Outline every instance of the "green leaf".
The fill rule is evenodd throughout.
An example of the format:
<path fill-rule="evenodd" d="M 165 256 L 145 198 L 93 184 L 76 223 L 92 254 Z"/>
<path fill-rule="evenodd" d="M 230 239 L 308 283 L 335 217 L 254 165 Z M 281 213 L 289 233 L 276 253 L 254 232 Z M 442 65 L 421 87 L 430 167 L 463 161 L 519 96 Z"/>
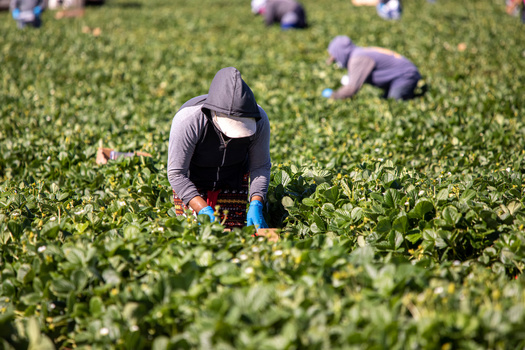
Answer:
<path fill-rule="evenodd" d="M 40 234 L 51 239 L 53 239 L 57 237 L 60 227 L 61 226 L 57 223 L 50 221 L 43 226 L 41 231 Z"/>
<path fill-rule="evenodd" d="M 75 265 L 79 265 L 79 266 L 83 265 L 84 261 L 84 252 L 81 250 L 77 248 L 73 247 L 69 247 L 63 250 L 64 254 L 64 255 L 67 260 L 71 263 Z"/>
<path fill-rule="evenodd" d="M 89 311 L 92 316 L 96 318 L 100 317 L 103 313 L 105 309 L 104 304 L 101 298 L 97 296 L 95 296 L 90 299 L 89 304 Z"/>
<path fill-rule="evenodd" d="M 442 211 L 442 216 L 446 221 L 448 225 L 455 226 L 461 218 L 462 215 L 458 211 L 454 206 L 448 206 Z"/>
<path fill-rule="evenodd" d="M 286 196 L 282 198 L 281 202 L 284 208 L 290 208 L 294 206 L 294 203 L 293 199 L 287 196 Z"/>
<path fill-rule="evenodd" d="M 18 238 L 22 232 L 22 226 L 18 223 L 12 220 L 8 222 L 7 226 L 9 230 L 13 235 L 16 238 Z"/>
<path fill-rule="evenodd" d="M 318 206 L 318 202 L 314 199 L 312 198 L 303 198 L 302 203 L 303 204 L 310 207 L 314 207 Z M 284 198 L 283 199 L 284 201 Z"/>
<path fill-rule="evenodd" d="M 396 231 L 392 231 L 389 236 L 390 245 L 394 248 L 392 249 L 398 249 L 401 245 L 404 240 L 403 236 L 400 232 Z"/>
<path fill-rule="evenodd" d="M 59 190 L 59 186 L 57 184 L 53 183 L 50 185 L 50 189 L 53 194 L 56 194 Z"/>
<path fill-rule="evenodd" d="M 522 206 L 521 202 L 517 201 L 511 201 L 507 206 L 507 207 L 509 211 L 512 216 L 516 216 L 517 213 L 521 210 Z"/>
<path fill-rule="evenodd" d="M 379 220 L 376 227 L 376 231 L 380 233 L 389 232 L 391 229 L 391 224 L 390 219 L 386 218 Z"/>
<path fill-rule="evenodd" d="M 400 198 L 400 195 L 398 191 L 390 188 L 385 192 L 384 196 L 384 200 L 383 202 L 387 207 L 392 208 L 396 208 L 398 202 Z"/>
<path fill-rule="evenodd" d="M 393 229 L 403 234 L 407 233 L 408 227 L 408 219 L 405 213 L 398 215 L 394 220 L 392 226 Z"/>
<path fill-rule="evenodd" d="M 115 285 L 120 283 L 121 279 L 119 273 L 112 269 L 107 269 L 103 271 L 102 276 L 105 282 L 106 283 L 110 285 Z"/>
<path fill-rule="evenodd" d="M 410 234 L 405 236 L 405 239 L 409 241 L 410 243 L 415 244 L 422 238 L 421 234 L 417 233 L 413 233 L 415 234 Z"/>
<path fill-rule="evenodd" d="M 206 267 L 211 265 L 213 261 L 213 254 L 211 251 L 207 250 L 203 252 L 196 258 L 196 262 L 199 266 Z"/>
<path fill-rule="evenodd" d="M 425 215 L 426 214 L 430 212 L 434 209 L 433 203 L 429 200 L 426 198 L 422 198 L 417 201 L 415 206 L 410 212 L 410 214 L 420 219 L 423 219 Z"/>
<path fill-rule="evenodd" d="M 168 348 L 169 342 L 169 338 L 165 336 L 159 336 L 154 339 L 151 350 L 167 350 Z"/>
<path fill-rule="evenodd" d="M 141 231 L 139 227 L 133 224 L 132 224 L 125 226 L 123 233 L 125 238 L 129 240 L 133 240 L 139 237 Z"/>
<path fill-rule="evenodd" d="M 75 285 L 71 282 L 63 278 L 58 278 L 51 281 L 51 287 L 50 287 L 53 293 L 54 293 L 58 296 L 65 296 L 70 292 L 72 292 L 76 290 Z"/>
<path fill-rule="evenodd" d="M 317 214 L 313 213 L 312 216 L 312 218 L 316 225 L 320 231 L 325 231 L 326 229 L 325 223 L 321 217 Z"/>
<path fill-rule="evenodd" d="M 476 191 L 471 189 L 468 189 L 463 192 L 459 199 L 461 202 L 465 202 L 470 200 L 474 198 L 476 195 Z"/>
<path fill-rule="evenodd" d="M 448 200 L 449 196 L 449 192 L 447 188 L 445 188 L 441 190 L 437 193 L 436 199 L 438 202 L 438 203 L 442 202 L 446 202 Z"/>
<path fill-rule="evenodd" d="M 82 234 L 89 226 L 89 223 L 87 222 L 83 223 L 79 223 L 75 224 L 75 227 L 78 232 Z"/>
<path fill-rule="evenodd" d="M 77 291 L 81 291 L 87 286 L 88 282 L 88 277 L 86 273 L 82 270 L 75 270 L 72 274 L 71 279 L 75 286 Z"/>
<path fill-rule="evenodd" d="M 27 284 L 32 281 L 35 276 L 35 273 L 30 264 L 21 264 L 17 272 L 17 280 L 23 284 Z"/>
<path fill-rule="evenodd" d="M 351 214 L 352 221 L 355 223 L 362 220 L 364 215 L 363 210 L 363 209 L 359 207 L 354 207 L 356 208 L 352 209 Z"/>

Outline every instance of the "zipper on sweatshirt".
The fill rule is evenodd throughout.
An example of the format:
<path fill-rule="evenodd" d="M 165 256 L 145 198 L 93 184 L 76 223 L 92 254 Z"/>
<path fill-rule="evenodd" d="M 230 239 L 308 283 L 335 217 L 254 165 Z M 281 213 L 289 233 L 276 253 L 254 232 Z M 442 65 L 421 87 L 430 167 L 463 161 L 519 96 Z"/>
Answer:
<path fill-rule="evenodd" d="M 224 146 L 223 155 L 221 163 L 221 165 L 217 167 L 216 177 L 216 181 L 215 181 L 213 186 L 213 190 L 216 190 L 216 187 L 220 177 L 220 170 L 222 166 L 224 166 L 227 148 L 228 143 L 232 140 L 231 139 L 225 140 L 222 134 L 223 133 L 219 133 L 220 138 Z"/>

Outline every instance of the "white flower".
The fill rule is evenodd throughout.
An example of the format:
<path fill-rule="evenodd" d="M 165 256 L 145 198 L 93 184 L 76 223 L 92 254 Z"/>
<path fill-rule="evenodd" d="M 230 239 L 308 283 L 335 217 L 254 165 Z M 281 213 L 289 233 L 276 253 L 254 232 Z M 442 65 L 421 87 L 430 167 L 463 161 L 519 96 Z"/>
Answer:
<path fill-rule="evenodd" d="M 511 170 L 510 167 L 506 168 L 507 173 L 508 172 L 512 171 Z"/>
<path fill-rule="evenodd" d="M 284 253 L 283 252 L 282 250 L 278 250 L 274 252 L 274 255 L 279 256 L 280 256 Z"/>
<path fill-rule="evenodd" d="M 130 328 L 131 331 L 134 332 L 138 331 L 139 329 L 140 328 L 136 325 L 132 325 Z"/>
<path fill-rule="evenodd" d="M 41 246 L 36 250 L 40 253 L 41 253 L 45 251 L 46 250 L 46 246 Z"/>
<path fill-rule="evenodd" d="M 85 213 L 84 209 L 82 209 L 80 210 L 75 212 L 76 215 L 80 215 L 84 213 Z"/>
<path fill-rule="evenodd" d="M 243 271 L 247 274 L 252 274 L 254 271 L 253 267 L 248 267 Z"/>
<path fill-rule="evenodd" d="M 443 287 L 439 287 L 435 288 L 434 292 L 435 294 L 439 294 L 443 293 L 444 290 Z"/>
<path fill-rule="evenodd" d="M 236 264 L 240 262 L 241 261 L 237 258 L 235 258 L 231 260 L 231 262 Z"/>
<path fill-rule="evenodd" d="M 417 194 L 420 196 L 424 194 L 425 192 L 426 191 L 422 190 Z"/>
<path fill-rule="evenodd" d="M 454 266 L 458 266 L 462 264 L 461 263 L 459 260 L 455 260 L 453 263 Z"/>
<path fill-rule="evenodd" d="M 56 220 L 56 216 L 55 218 L 54 216 L 50 218 L 50 221 L 55 221 Z"/>
<path fill-rule="evenodd" d="M 125 206 L 126 204 L 126 202 L 124 201 L 119 201 L 116 203 L 120 206 Z"/>
<path fill-rule="evenodd" d="M 382 158 L 378 158 L 378 159 L 381 163 L 384 159 Z"/>
<path fill-rule="evenodd" d="M 409 205 L 409 201 L 408 201 L 403 204 L 405 205 Z"/>
<path fill-rule="evenodd" d="M 101 328 L 99 332 L 101 336 L 102 335 L 104 336 L 109 334 L 109 329 L 105 327 L 103 328 Z"/>
<path fill-rule="evenodd" d="M 238 257 L 241 258 L 239 259 L 243 261 L 248 259 L 248 256 L 246 254 L 242 254 Z"/>
<path fill-rule="evenodd" d="M 259 252 L 259 248 L 255 246 L 252 248 L 252 252 L 256 253 Z"/>

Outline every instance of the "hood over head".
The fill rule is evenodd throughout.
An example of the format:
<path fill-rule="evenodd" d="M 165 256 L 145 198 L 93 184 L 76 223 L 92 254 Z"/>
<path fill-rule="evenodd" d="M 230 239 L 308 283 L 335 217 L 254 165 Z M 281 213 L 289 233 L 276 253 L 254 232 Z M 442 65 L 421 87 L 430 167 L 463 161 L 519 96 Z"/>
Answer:
<path fill-rule="evenodd" d="M 219 128 L 226 135 L 233 138 L 251 136 L 247 130 L 251 130 L 252 135 L 255 131 L 256 120 L 261 118 L 258 106 L 253 93 L 249 86 L 244 82 L 239 71 L 233 67 L 228 67 L 222 69 L 217 72 L 211 83 L 207 97 L 201 109 Z M 209 112 L 213 111 L 216 113 Z"/>
<path fill-rule="evenodd" d="M 351 54 L 353 50 L 356 46 L 348 36 L 336 36 L 330 43 L 328 47 L 328 53 L 332 56 L 340 67 L 346 67 Z"/>

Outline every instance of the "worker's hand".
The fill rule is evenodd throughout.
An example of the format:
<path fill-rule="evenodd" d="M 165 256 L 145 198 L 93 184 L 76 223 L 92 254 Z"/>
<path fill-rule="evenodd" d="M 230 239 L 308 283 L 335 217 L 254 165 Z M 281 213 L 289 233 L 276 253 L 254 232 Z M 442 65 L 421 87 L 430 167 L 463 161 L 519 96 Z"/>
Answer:
<path fill-rule="evenodd" d="M 36 16 L 38 16 L 42 13 L 42 9 L 41 7 L 37 5 L 37 6 L 34 7 L 33 12 Z"/>
<path fill-rule="evenodd" d="M 250 203 L 247 215 L 247 226 L 255 225 L 256 229 L 263 228 L 268 228 L 268 225 L 267 225 L 263 216 L 263 211 L 262 213 L 263 206 L 262 202 L 258 200 L 252 200 Z"/>
<path fill-rule="evenodd" d="M 198 215 L 208 215 L 210 219 L 210 222 L 214 222 L 215 220 L 214 211 L 212 207 L 211 206 L 207 206 L 203 208 L 198 212 Z"/>
<path fill-rule="evenodd" d="M 327 88 L 323 90 L 322 95 L 322 96 L 326 98 L 330 98 L 333 92 L 333 90 L 329 88 Z"/>
<path fill-rule="evenodd" d="M 20 10 L 17 8 L 16 8 L 12 11 L 12 15 L 13 19 L 17 20 L 20 16 Z"/>

